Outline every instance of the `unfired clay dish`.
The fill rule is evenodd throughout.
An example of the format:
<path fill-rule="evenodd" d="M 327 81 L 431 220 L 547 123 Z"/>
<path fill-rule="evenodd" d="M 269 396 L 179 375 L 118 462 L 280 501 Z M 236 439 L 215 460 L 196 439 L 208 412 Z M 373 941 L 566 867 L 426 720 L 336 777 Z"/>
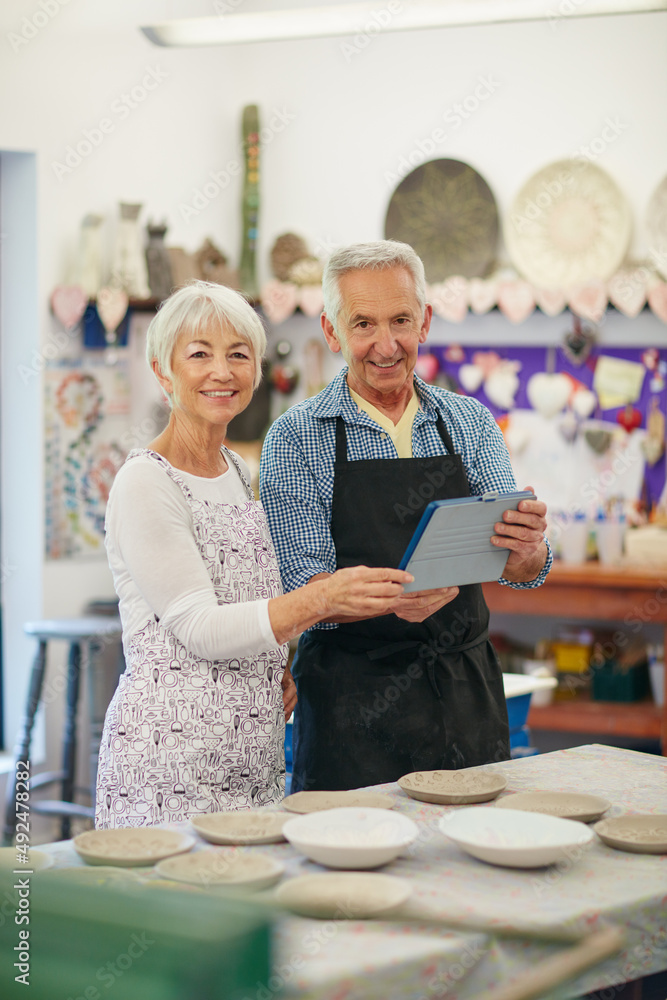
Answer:
<path fill-rule="evenodd" d="M 260 889 L 274 885 L 284 872 L 284 865 L 272 857 L 258 853 L 243 852 L 232 848 L 218 850 L 210 849 L 168 858 L 160 862 L 156 867 L 156 872 L 162 877 L 209 888 L 232 887 L 237 888 Z"/>
<path fill-rule="evenodd" d="M 412 889 L 408 881 L 392 876 L 374 873 L 342 873 L 321 873 L 301 876 L 287 881 L 280 885 L 276 891 L 276 898 L 283 906 L 303 916 L 330 919 L 356 919 L 375 918 L 396 909 L 406 901 Z"/>
<path fill-rule="evenodd" d="M 422 801 L 440 804 L 465 804 L 486 801 L 495 798 L 506 786 L 507 782 L 505 777 L 497 771 L 477 769 L 463 769 L 459 770 L 441 770 L 413 772 L 398 779 L 398 784 L 410 797 Z"/>
<path fill-rule="evenodd" d="M 306 791 L 298 792 L 285 798 L 282 804 L 284 808 L 292 812 L 304 814 L 330 809 L 344 807 L 381 808 L 392 809 L 395 801 L 388 795 L 381 793 L 366 792 L 362 790 L 351 790 L 349 791 Z"/>
<path fill-rule="evenodd" d="M 599 796 L 569 792 L 535 791 L 507 795 L 496 802 L 496 806 L 506 809 L 514 809 L 531 812 L 537 812 L 568 819 L 590 822 L 598 820 L 611 805 L 609 801 Z"/>
<path fill-rule="evenodd" d="M 189 851 L 195 845 L 195 838 L 178 832 L 151 827 L 94 830 L 81 833 L 73 839 L 73 845 L 76 851 L 88 864 L 125 867 L 148 866 L 169 856 Z"/>
<path fill-rule="evenodd" d="M 282 832 L 283 825 L 290 817 L 289 813 L 246 810 L 242 811 L 211 813 L 193 817 L 190 822 L 198 834 L 210 843 L 228 845 L 235 844 L 244 845 L 274 843 L 285 839 Z"/>
<path fill-rule="evenodd" d="M 599 821 L 593 828 L 603 842 L 609 846 L 624 851 L 635 853 L 667 854 L 667 814 L 628 814 Z"/>

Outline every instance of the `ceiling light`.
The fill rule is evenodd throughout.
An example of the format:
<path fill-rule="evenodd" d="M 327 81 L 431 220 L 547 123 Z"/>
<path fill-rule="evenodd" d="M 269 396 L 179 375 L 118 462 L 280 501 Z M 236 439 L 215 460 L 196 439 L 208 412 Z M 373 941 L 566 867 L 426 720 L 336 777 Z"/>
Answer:
<path fill-rule="evenodd" d="M 265 12 L 230 14 L 213 17 L 179 19 L 141 27 L 144 34 L 156 45 L 169 47 L 231 44 L 351 35 L 496 23 L 640 13 L 667 10 L 667 0 L 417 0 L 413 3 L 397 4 L 381 0 L 312 8 L 273 10 Z"/>

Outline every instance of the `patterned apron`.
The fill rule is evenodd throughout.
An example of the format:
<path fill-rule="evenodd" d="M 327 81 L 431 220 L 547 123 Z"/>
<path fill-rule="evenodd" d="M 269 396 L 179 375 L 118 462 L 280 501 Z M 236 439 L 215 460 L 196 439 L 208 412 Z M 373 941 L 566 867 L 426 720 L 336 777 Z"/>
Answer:
<path fill-rule="evenodd" d="M 95 824 L 98 829 L 182 821 L 197 813 L 248 808 L 276 803 L 283 798 L 285 781 L 284 732 L 281 681 L 287 655 L 287 645 L 258 655 L 217 661 L 203 659 L 188 651 L 154 616 L 128 641 L 126 653 L 127 665 L 106 714 L 99 759 Z M 215 589 L 218 604 L 237 603 L 279 596 L 282 592 L 279 570 L 262 505 L 257 502 L 234 457 L 224 448 L 227 460 L 235 465 L 249 499 L 242 506 L 196 500 L 177 471 L 157 453 L 144 449 L 132 451 L 127 460 L 139 455 L 155 460 L 181 489 L 191 511 L 196 542 Z"/>

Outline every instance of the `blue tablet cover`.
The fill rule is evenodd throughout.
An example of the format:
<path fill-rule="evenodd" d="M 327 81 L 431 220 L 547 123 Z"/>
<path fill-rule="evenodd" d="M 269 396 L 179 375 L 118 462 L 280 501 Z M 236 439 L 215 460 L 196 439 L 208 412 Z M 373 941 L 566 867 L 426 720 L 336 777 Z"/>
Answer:
<path fill-rule="evenodd" d="M 531 491 L 517 491 L 508 493 L 489 493 L 479 496 L 448 500 L 434 501 L 428 504 L 398 568 L 407 570 L 415 577 L 414 582 L 405 586 L 406 592 L 470 584 L 494 580 L 502 576 L 510 549 L 498 548 L 491 543 L 495 523 L 502 520 L 504 510 L 517 509 L 519 502 L 525 499 L 536 499 Z"/>

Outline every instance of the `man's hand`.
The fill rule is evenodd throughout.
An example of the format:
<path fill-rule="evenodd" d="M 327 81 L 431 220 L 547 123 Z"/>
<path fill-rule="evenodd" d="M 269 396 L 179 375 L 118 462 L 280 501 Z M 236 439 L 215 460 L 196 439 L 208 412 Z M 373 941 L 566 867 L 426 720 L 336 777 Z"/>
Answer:
<path fill-rule="evenodd" d="M 286 722 L 288 721 L 297 703 L 297 690 L 289 665 L 286 665 L 281 681 L 284 713 Z"/>
<path fill-rule="evenodd" d="M 389 610 L 401 619 L 411 622 L 421 622 L 455 599 L 459 592 L 459 587 L 443 588 L 405 593 L 396 600 Z"/>
<path fill-rule="evenodd" d="M 546 504 L 538 500 L 522 500 L 518 506 L 518 511 L 508 510 L 503 513 L 503 521 L 494 525 L 496 534 L 491 538 L 492 544 L 509 549 L 510 552 L 502 578 L 512 582 L 527 582 L 535 579 L 543 568 L 547 557 L 547 548 L 543 538 L 546 527 Z M 533 490 L 529 485 L 526 490 Z"/>

